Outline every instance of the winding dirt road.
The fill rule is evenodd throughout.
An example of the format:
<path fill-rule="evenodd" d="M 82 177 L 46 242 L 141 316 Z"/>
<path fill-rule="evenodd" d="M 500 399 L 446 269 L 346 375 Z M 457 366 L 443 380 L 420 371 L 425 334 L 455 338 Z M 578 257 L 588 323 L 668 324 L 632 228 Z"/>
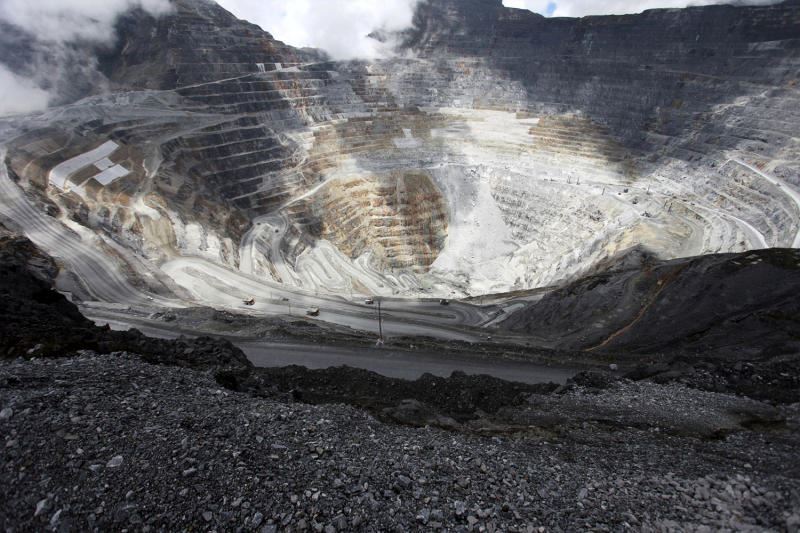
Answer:
<path fill-rule="evenodd" d="M 96 242 L 88 242 L 54 218 L 47 215 L 33 205 L 18 186 L 10 178 L 5 164 L 0 164 L 0 214 L 12 220 L 22 229 L 28 238 L 50 255 L 61 260 L 69 270 L 77 276 L 91 295 L 99 301 L 137 305 L 159 305 L 165 307 L 181 306 L 180 302 L 147 294 L 133 286 L 126 278 L 116 263 L 99 250 Z M 0 161 L 5 160 L 5 151 L 0 149 Z"/>
<path fill-rule="evenodd" d="M 295 288 L 253 277 L 200 258 L 187 257 L 168 262 L 161 267 L 163 271 L 199 301 L 212 302 L 217 306 L 241 312 L 255 312 L 262 315 L 288 315 L 303 316 L 310 307 L 320 308 L 320 320 L 350 327 L 356 329 L 377 333 L 378 327 L 376 306 L 350 301 L 338 296 L 317 295 Z M 471 329 L 479 327 L 491 318 L 489 313 L 481 308 L 457 302 L 444 307 L 437 301 L 428 301 L 384 298 L 382 302 L 383 330 L 386 336 L 428 336 L 451 340 L 476 341 L 483 335 Z M 243 301 L 251 298 L 255 299 L 255 306 L 244 306 Z"/>
<path fill-rule="evenodd" d="M 785 181 L 765 173 L 764 172 L 749 164 L 736 158 L 730 158 L 726 163 L 733 162 L 747 169 L 780 188 L 782 192 L 792 200 L 800 213 L 800 193 Z M 800 227 L 799 225 L 791 248 L 800 248 Z"/>
<path fill-rule="evenodd" d="M 305 315 L 307 308 L 316 307 L 321 311 L 319 320 L 377 333 L 378 329 L 375 307 L 333 296 L 321 296 L 238 272 L 199 258 L 181 258 L 162 265 L 162 270 L 193 295 L 192 301 L 163 298 L 139 289 L 128 280 L 117 262 L 99 249 L 98 242 L 75 233 L 55 218 L 48 216 L 33 204 L 10 178 L 5 165 L 0 165 L 0 213 L 24 229 L 26 236 L 48 253 L 62 261 L 68 270 L 78 278 L 92 298 L 99 302 L 137 306 L 170 308 L 189 305 L 218 307 L 241 312 L 253 312 L 264 315 Z M 442 307 L 438 302 L 394 299 L 383 299 L 383 329 L 386 336 L 427 336 L 450 340 L 474 341 L 483 336 L 475 329 L 490 319 L 489 314 L 479 307 L 458 303 Z M 242 300 L 256 298 L 256 306 L 244 307 Z M 0 161 L 6 154 L 0 150 Z"/>

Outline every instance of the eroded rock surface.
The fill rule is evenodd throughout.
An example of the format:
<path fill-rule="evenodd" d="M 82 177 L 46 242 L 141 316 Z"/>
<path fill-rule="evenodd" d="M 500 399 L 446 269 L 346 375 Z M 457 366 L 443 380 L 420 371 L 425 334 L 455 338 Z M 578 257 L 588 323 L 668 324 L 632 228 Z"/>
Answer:
<path fill-rule="evenodd" d="M 615 354 L 625 360 L 646 355 L 652 358 L 661 353 L 682 353 L 729 360 L 756 358 L 765 359 L 782 355 L 793 356 L 798 350 L 800 308 L 796 296 L 800 281 L 800 251 L 787 249 L 772 249 L 729 255 L 717 255 L 663 262 L 645 258 L 643 263 L 631 265 L 624 260 L 607 270 L 572 282 L 512 315 L 500 324 L 503 329 L 528 333 L 554 346 Z"/>

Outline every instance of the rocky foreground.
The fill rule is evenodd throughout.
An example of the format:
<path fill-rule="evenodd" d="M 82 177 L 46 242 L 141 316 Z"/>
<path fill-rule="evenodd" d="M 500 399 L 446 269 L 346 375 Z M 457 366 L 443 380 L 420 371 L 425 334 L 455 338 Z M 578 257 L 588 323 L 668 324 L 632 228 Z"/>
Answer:
<path fill-rule="evenodd" d="M 5 531 L 166 530 L 267 531 L 433 530 L 478 531 L 639 530 L 648 531 L 709 530 L 796 531 L 800 523 L 800 465 L 797 460 L 800 424 L 800 405 L 774 407 L 731 395 L 703 392 L 677 385 L 617 381 L 577 384 L 549 393 L 529 394 L 521 405 L 500 409 L 520 425 L 514 430 L 449 430 L 382 423 L 366 411 L 342 405 L 308 405 L 279 392 L 257 396 L 224 389 L 211 372 L 151 364 L 134 355 L 81 353 L 72 358 L 5 361 L 0 366 L 0 477 L 0 524 Z"/>

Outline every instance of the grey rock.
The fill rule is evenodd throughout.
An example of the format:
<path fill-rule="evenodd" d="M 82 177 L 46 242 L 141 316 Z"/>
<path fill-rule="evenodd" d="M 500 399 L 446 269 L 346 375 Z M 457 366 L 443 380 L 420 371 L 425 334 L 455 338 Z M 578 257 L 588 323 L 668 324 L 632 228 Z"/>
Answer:
<path fill-rule="evenodd" d="M 429 521 L 431 517 L 431 513 L 429 509 L 425 508 L 424 508 L 417 514 L 416 519 L 417 521 L 422 523 L 423 524 L 427 524 Z"/>
<path fill-rule="evenodd" d="M 344 514 L 339 514 L 333 519 L 332 524 L 338 531 L 343 531 L 347 530 L 348 524 L 347 519 Z"/>
<path fill-rule="evenodd" d="M 45 498 L 38 501 L 35 509 L 34 516 L 38 516 L 43 513 L 48 511 L 51 505 L 51 501 L 49 498 Z"/>
<path fill-rule="evenodd" d="M 796 533 L 800 532 L 800 513 L 794 513 L 787 518 L 785 522 L 785 526 L 788 533 Z"/>
<path fill-rule="evenodd" d="M 461 517 L 466 513 L 466 506 L 464 502 L 462 501 L 456 501 L 454 505 L 454 511 L 456 516 Z"/>
<path fill-rule="evenodd" d="M 369 414 L 348 406 L 290 403 L 280 394 L 265 397 L 230 391 L 225 395 L 206 393 L 220 388 L 213 373 L 146 363 L 136 356 L 84 356 L 66 360 L 5 361 L 0 364 L 0 383 L 10 375 L 28 385 L 24 388 L 0 388 L 0 402 L 35 405 L 30 417 L 13 416 L 5 429 L 18 440 L 25 453 L 9 453 L 4 458 L 12 503 L 3 508 L 14 524 L 41 530 L 56 509 L 63 509 L 58 528 L 172 530 L 183 528 L 256 531 L 317 529 L 343 531 L 374 530 L 521 531 L 590 529 L 614 530 L 626 527 L 644 531 L 731 528 L 731 524 L 752 524 L 756 530 L 789 530 L 796 480 L 785 476 L 785 466 L 795 457 L 798 434 L 792 423 L 781 426 L 780 434 L 755 428 L 727 433 L 724 439 L 701 439 L 678 432 L 650 432 L 654 420 L 665 429 L 674 418 L 702 415 L 714 421 L 726 420 L 760 402 L 678 386 L 623 380 L 606 389 L 589 390 L 581 386 L 563 395 L 519 393 L 519 403 L 485 416 L 514 420 L 513 438 L 494 439 L 475 434 L 383 424 Z M 82 456 L 74 443 L 59 438 L 46 448 L 39 448 L 67 416 L 81 416 L 89 428 L 104 427 L 106 433 L 81 432 Z M 88 473 L 86 459 L 115 455 L 123 456 L 131 475 L 114 475 L 101 464 L 97 475 Z M 282 440 L 292 449 L 281 462 L 270 459 L 252 436 L 256 431 L 272 442 Z M 558 419 L 554 432 L 538 430 L 543 413 Z M 780 405 L 786 419 L 800 419 L 800 404 Z M 184 479 L 181 469 L 203 465 L 203 475 Z M 306 452 L 309 445 L 326 449 L 324 457 L 312 460 Z M 399 484 L 402 475 L 412 484 L 400 493 L 387 489 Z M 42 399 L 53 397 L 57 408 L 50 417 Z M 102 390 L 124 402 L 103 400 L 95 391 Z M 460 477 L 471 480 L 466 489 L 457 482 Z M 341 487 L 331 491 L 336 479 L 344 481 Z M 51 375 L 64 381 L 54 386 Z M 132 380 L 144 386 L 133 390 Z M 696 498 L 706 490 L 708 499 Z"/>

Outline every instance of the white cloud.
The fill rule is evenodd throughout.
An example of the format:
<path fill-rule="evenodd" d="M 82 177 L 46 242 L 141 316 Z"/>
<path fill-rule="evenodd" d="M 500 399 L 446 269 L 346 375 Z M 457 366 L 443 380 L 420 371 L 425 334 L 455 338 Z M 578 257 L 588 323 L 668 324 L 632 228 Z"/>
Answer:
<path fill-rule="evenodd" d="M 32 81 L 18 76 L 7 69 L 4 65 L 0 64 L 0 116 L 31 113 L 46 109 L 49 99 L 48 92 L 36 87 Z"/>
<path fill-rule="evenodd" d="M 81 40 L 109 43 L 114 37 L 114 25 L 119 15 L 132 8 L 140 7 L 156 15 L 168 12 L 171 8 L 168 0 L 0 0 L 0 18 L 21 27 L 41 40 L 60 43 Z"/>
<path fill-rule="evenodd" d="M 731 3 L 731 0 L 594 0 L 504 0 L 504 6 L 531 10 L 538 13 L 559 17 L 578 17 L 591 15 L 622 14 L 639 13 L 647 9 L 662 8 L 680 8 L 689 6 Z M 776 3 L 781 0 L 754 0 L 741 3 L 761 5 Z"/>
<path fill-rule="evenodd" d="M 112 44 L 115 35 L 114 26 L 119 16 L 132 8 L 141 8 L 156 16 L 170 11 L 172 7 L 169 0 L 0 0 L 0 20 L 17 26 L 37 39 L 26 52 L 24 71 L 11 72 L 6 65 L 0 64 L 0 115 L 40 111 L 50 102 L 58 103 L 82 95 L 91 88 L 102 87 L 103 76 L 98 73 L 93 55 L 82 52 L 82 48 L 69 45 L 75 42 L 88 42 L 102 44 Z"/>
<path fill-rule="evenodd" d="M 398 31 L 411 26 L 414 8 L 419 0 L 217 0 L 220 4 L 238 17 L 257 24 L 288 44 L 300 47 L 309 46 L 323 49 L 335 59 L 342 60 L 360 58 L 366 59 L 380 57 L 389 53 L 391 43 L 383 44 L 366 36 L 375 30 Z"/>

